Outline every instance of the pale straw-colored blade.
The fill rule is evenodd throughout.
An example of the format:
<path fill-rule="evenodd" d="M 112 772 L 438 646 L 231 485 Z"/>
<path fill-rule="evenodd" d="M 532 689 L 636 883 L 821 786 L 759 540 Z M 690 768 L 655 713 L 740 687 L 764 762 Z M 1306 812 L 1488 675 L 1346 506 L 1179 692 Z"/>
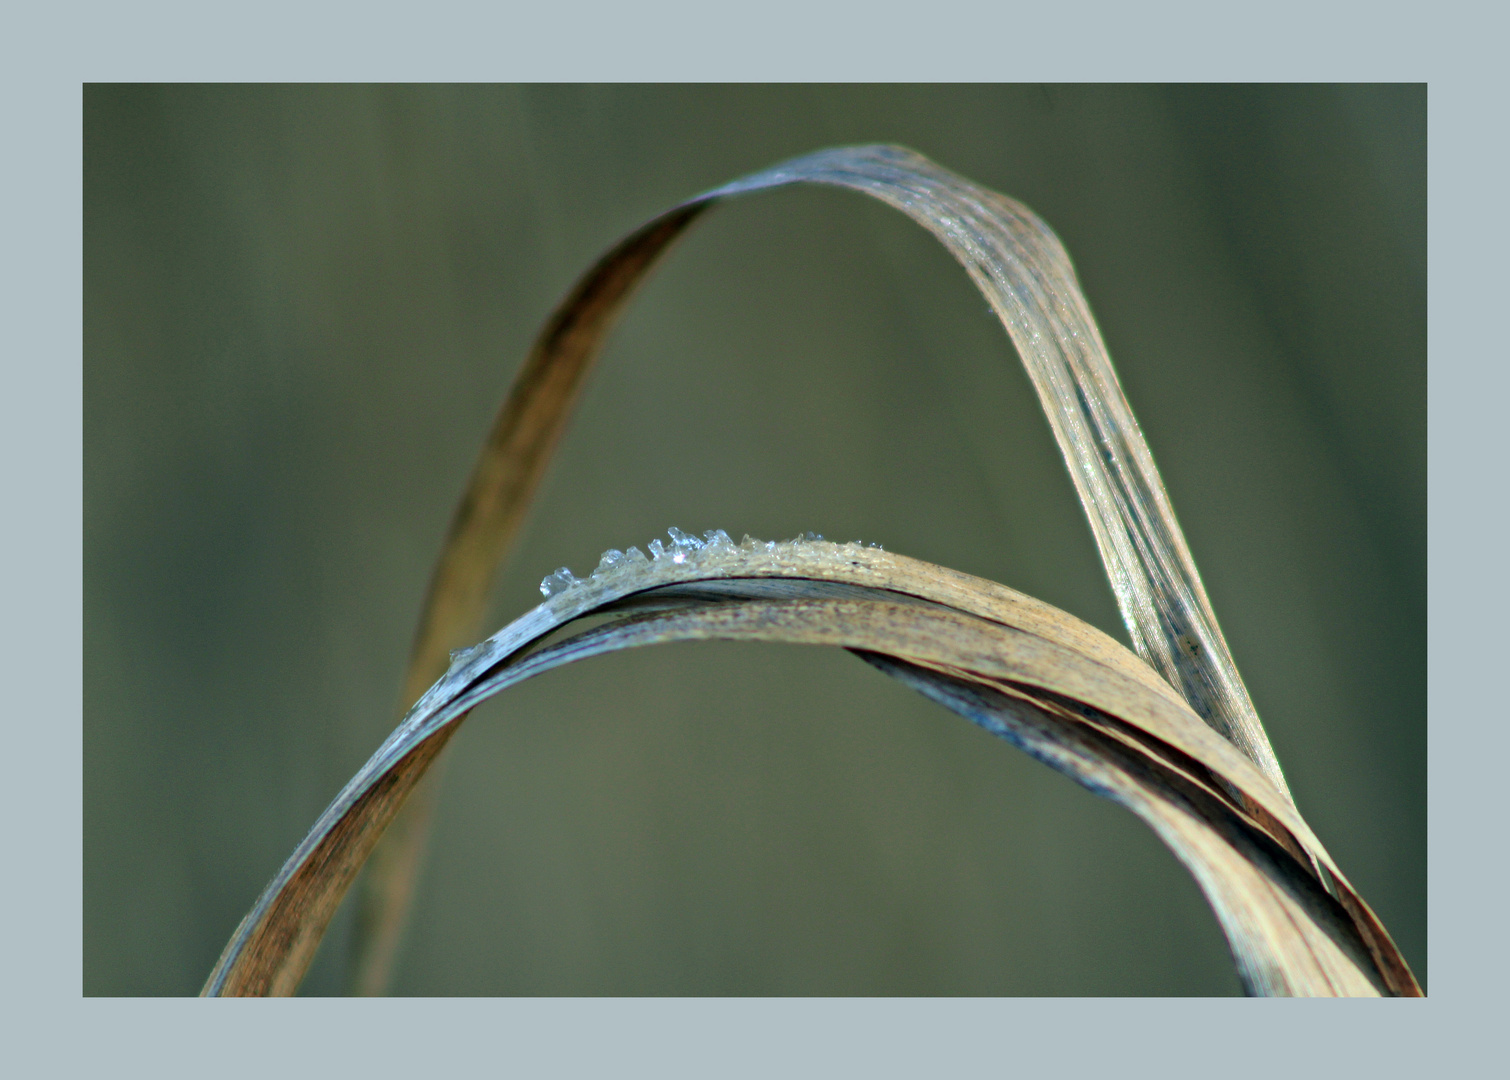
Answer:
<path fill-rule="evenodd" d="M 1063 612 L 999 585 L 874 548 L 801 540 L 783 544 L 733 543 L 717 532 L 702 542 L 674 531 L 672 544 L 606 554 L 597 571 L 583 582 L 561 572 L 546 581 L 548 600 L 478 646 L 463 651 L 323 814 L 238 928 L 204 990 L 211 995 L 291 993 L 360 861 L 460 722 L 479 702 L 537 673 L 604 653 L 668 642 L 714 638 L 828 645 L 847 648 L 1141 816 L 1192 871 L 1222 924 L 1246 988 L 1253 994 L 1337 995 L 1419 994 L 1419 988 L 1386 933 L 1291 804 L 1248 759 L 1212 730 L 1123 646 Z M 610 619 L 561 638 L 578 620 Z M 1315 869 L 1319 864 L 1335 879 L 1335 899 Z"/>
<path fill-rule="evenodd" d="M 465 491 L 430 584 L 404 684 L 403 708 L 442 672 L 447 650 L 475 639 L 496 576 L 607 334 L 635 288 L 674 239 L 710 205 L 733 197 L 796 183 L 815 183 L 860 191 L 898 208 L 933 233 L 967 269 L 1006 327 L 1030 375 L 1084 507 L 1135 650 L 1181 694 L 1195 712 L 1242 751 L 1287 799 L 1289 794 L 1282 772 L 1227 648 L 1150 453 L 1126 401 L 1065 251 L 1050 229 L 1025 206 L 958 176 L 908 149 L 862 145 L 814 153 L 714 189 L 666 212 L 615 246 L 586 273 L 547 323 L 511 389 Z M 362 884 L 355 938 L 354 988 L 360 993 L 381 993 L 387 983 L 428 827 L 432 784 L 423 786 L 377 851 Z"/>

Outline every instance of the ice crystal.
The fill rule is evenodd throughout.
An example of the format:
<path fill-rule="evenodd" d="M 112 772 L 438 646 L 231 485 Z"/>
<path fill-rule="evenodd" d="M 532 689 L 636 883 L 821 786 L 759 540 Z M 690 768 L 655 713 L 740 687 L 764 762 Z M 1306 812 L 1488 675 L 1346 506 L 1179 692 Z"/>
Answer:
<path fill-rule="evenodd" d="M 558 593 L 579 585 L 581 582 L 576 578 L 568 567 L 562 567 L 543 579 L 540 585 L 540 591 L 548 598 Z"/>
<path fill-rule="evenodd" d="M 760 541 L 746 534 L 736 546 L 728 533 L 720 529 L 707 530 L 701 539 L 672 525 L 668 530 L 669 544 L 656 537 L 648 543 L 649 557 L 637 547 L 630 546 L 627 550 L 610 549 L 604 552 L 588 580 L 595 582 L 628 569 L 662 563 L 682 565 L 701 556 L 740 552 L 746 555 L 763 555 L 774 561 L 784 549 L 800 551 L 810 550 L 812 545 L 826 543 L 819 533 L 808 531 L 788 542 Z M 566 567 L 561 567 L 541 581 L 540 590 L 547 599 L 586 584 Z M 845 547 L 862 548 L 860 541 L 855 541 Z M 881 546 L 873 543 L 864 546 L 877 551 Z"/>

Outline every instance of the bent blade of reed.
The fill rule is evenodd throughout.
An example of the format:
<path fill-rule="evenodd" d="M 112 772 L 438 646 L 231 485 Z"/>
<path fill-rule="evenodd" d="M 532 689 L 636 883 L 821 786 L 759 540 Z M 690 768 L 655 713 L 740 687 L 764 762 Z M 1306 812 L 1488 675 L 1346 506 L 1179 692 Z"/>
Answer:
<path fill-rule="evenodd" d="M 559 588 L 542 604 L 475 648 L 464 650 L 325 812 L 237 930 L 205 988 L 208 995 L 291 993 L 363 854 L 466 715 L 478 702 L 543 671 L 603 653 L 673 641 L 708 639 L 779 641 L 845 647 L 1143 817 L 1195 875 L 1220 921 L 1250 993 L 1319 995 L 1420 994 L 1389 937 L 1291 804 L 1244 755 L 1212 730 L 1125 648 L 1071 616 L 998 585 L 877 549 L 812 541 L 736 544 L 715 533 L 707 543 L 689 542 L 606 560 L 590 578 Z M 612 621 L 548 641 L 572 622 L 607 615 Z M 1313 865 L 1325 866 L 1340 893 L 1334 900 Z"/>
<path fill-rule="evenodd" d="M 1134 648 L 1208 723 L 1246 754 L 1280 792 L 1290 798 L 1282 771 L 1228 649 L 1152 458 L 1120 385 L 1065 250 L 1048 226 L 1022 204 L 973 183 L 902 147 L 856 146 L 808 154 L 709 191 L 665 212 L 610 249 L 581 279 L 551 316 L 513 384 L 461 499 L 424 603 L 404 685 L 404 707 L 444 671 L 446 651 L 477 638 L 487 596 L 605 339 L 635 289 L 674 241 L 710 206 L 731 198 L 791 184 L 812 183 L 860 191 L 902 211 L 931 232 L 962 263 L 1000 318 L 1025 364 L 1081 500 Z M 354 989 L 379 994 L 386 987 L 434 801 L 426 784 L 378 848 L 363 882 L 356 935 Z"/>

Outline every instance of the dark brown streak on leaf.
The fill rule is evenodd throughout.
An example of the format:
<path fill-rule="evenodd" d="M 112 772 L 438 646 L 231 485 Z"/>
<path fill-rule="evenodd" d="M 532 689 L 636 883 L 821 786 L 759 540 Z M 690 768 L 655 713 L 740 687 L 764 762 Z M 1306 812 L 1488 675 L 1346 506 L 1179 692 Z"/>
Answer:
<path fill-rule="evenodd" d="M 1373 910 L 1351 887 L 1338 889 L 1336 900 L 1345 910 L 1361 937 L 1390 992 L 1399 996 L 1424 997 L 1424 992 L 1393 940 Z"/>
<path fill-rule="evenodd" d="M 1029 696 L 1045 713 L 1070 725 L 1080 724 L 1086 742 L 1145 786 L 1159 790 L 1186 813 L 1201 820 L 1250 861 L 1263 866 L 1267 878 L 1280 885 L 1311 914 L 1313 919 L 1383 991 L 1383 981 L 1362 958 L 1369 955 L 1360 931 L 1344 907 L 1326 891 L 1313 873 L 1313 864 L 1288 831 L 1279 826 L 1276 837 L 1227 794 L 1224 785 L 1212 785 L 1173 762 L 1184 755 L 1153 740 L 1131 738 L 1124 732 L 1127 727 L 1096 711 L 1053 702 L 1055 695 Z"/>
<path fill-rule="evenodd" d="M 460 726 L 453 722 L 417 746 L 367 790 L 319 842 L 278 895 L 264 916 L 251 926 L 253 915 L 244 920 L 203 990 L 201 996 L 290 996 L 296 991 L 326 929 L 349 886 L 409 794 Z"/>
<path fill-rule="evenodd" d="M 1153 795 L 1166 812 L 1173 809 L 1191 824 L 1212 834 L 1257 871 L 1271 890 L 1280 890 L 1304 918 L 1285 913 L 1295 942 L 1305 941 L 1302 923 L 1321 933 L 1378 992 L 1420 997 L 1420 988 L 1403 964 L 1377 964 L 1377 953 L 1369 946 L 1367 925 L 1356 917 L 1351 906 L 1330 896 L 1312 872 L 1312 862 L 1266 836 L 1226 795 L 1149 755 L 1141 740 L 1114 736 L 1111 730 L 1090 724 L 1080 703 L 1062 703 L 1037 687 L 1010 685 L 934 665 L 851 649 L 881 671 L 898 678 L 1092 790 L 1123 805 L 1158 830 L 1158 815 L 1149 813 L 1149 803 L 1125 797 L 1129 785 Z M 1316 972 L 1306 973 L 1303 965 L 1267 964 L 1263 955 L 1244 955 L 1225 917 L 1221 920 L 1247 993 L 1347 993 L 1332 980 L 1318 955 Z M 992 716 L 1001 727 L 986 724 L 957 702 L 960 695 L 998 700 Z M 1198 860 L 1172 842 L 1169 846 L 1200 880 Z M 1115 774 L 1123 783 L 1109 786 L 1105 779 Z M 1067 757 L 1080 759 L 1078 766 L 1067 762 Z"/>
<path fill-rule="evenodd" d="M 1040 704 L 1052 705 L 1107 736 L 1137 748 L 1142 753 L 1156 758 L 1168 769 L 1184 778 L 1186 782 L 1198 785 L 1211 797 L 1219 800 L 1233 812 L 1242 815 L 1252 827 L 1261 831 L 1286 850 L 1296 860 L 1314 871 L 1315 865 L 1295 836 L 1259 803 L 1225 780 L 1204 764 L 1182 751 L 1115 717 L 1059 694 L 1040 690 L 1034 694 Z M 1030 691 L 1027 687 L 1012 687 L 1017 690 Z"/>
<path fill-rule="evenodd" d="M 912 668 L 986 688 L 1031 704 L 1039 713 L 1079 727 L 1108 759 L 1115 758 L 1129 774 L 1157 779 L 1158 786 L 1179 796 L 1234 847 L 1258 843 L 1272 866 L 1269 878 L 1283 881 L 1290 895 L 1310 908 L 1318 924 L 1328 928 L 1335 942 L 1368 956 L 1373 966 L 1359 964 L 1386 992 L 1398 996 L 1423 996 L 1419 985 L 1377 916 L 1345 879 L 1328 881 L 1325 869 L 1296 836 L 1259 803 L 1197 759 L 1132 724 L 1066 696 L 1039 687 L 985 677 L 953 667 L 913 661 Z M 890 675 L 899 661 L 851 650 Z"/>
<path fill-rule="evenodd" d="M 555 310 L 515 378 L 457 508 L 427 590 L 403 686 L 400 710 L 406 710 L 447 669 L 450 650 L 476 641 L 496 575 L 516 535 L 611 326 L 653 264 L 709 204 L 690 204 L 654 220 L 604 255 Z M 379 995 L 386 989 L 433 810 L 440 769 L 412 791 L 410 804 L 376 849 L 359 893 L 353 990 L 359 995 Z"/>

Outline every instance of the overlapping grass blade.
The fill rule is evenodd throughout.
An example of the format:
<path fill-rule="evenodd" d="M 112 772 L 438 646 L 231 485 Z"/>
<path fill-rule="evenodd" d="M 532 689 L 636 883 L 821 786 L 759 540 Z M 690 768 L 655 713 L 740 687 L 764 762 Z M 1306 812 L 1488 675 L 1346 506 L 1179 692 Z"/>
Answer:
<path fill-rule="evenodd" d="M 428 586 L 405 675 L 401 699 L 404 710 L 446 670 L 448 652 L 481 636 L 481 620 L 498 570 L 521 525 L 539 483 L 609 329 L 656 259 L 708 204 L 696 201 L 659 217 L 615 246 L 580 280 L 546 324 L 511 386 L 455 513 Z M 374 852 L 359 898 L 355 937 L 357 943 L 352 983 L 357 994 L 380 994 L 386 987 L 433 809 L 438 771 L 416 785 L 403 812 Z"/>
<path fill-rule="evenodd" d="M 905 212 L 935 235 L 967 269 L 1001 319 L 1023 360 L 1065 458 L 1136 651 L 1172 684 L 1203 719 L 1242 750 L 1286 798 L 1290 797 L 1282 772 L 1230 655 L 1155 466 L 1123 393 L 1064 249 L 1047 226 L 1026 207 L 964 179 L 901 147 L 861 146 L 810 154 L 712 190 L 666 212 L 614 247 L 578 283 L 547 324 L 509 393 L 458 508 L 427 594 L 404 684 L 405 707 L 443 671 L 446 651 L 476 638 L 491 585 L 609 329 L 635 287 L 665 250 L 699 214 L 720 200 L 794 183 L 815 183 L 862 191 Z M 425 784 L 375 853 L 359 902 L 353 987 L 360 993 L 380 993 L 386 986 L 432 804 Z"/>
<path fill-rule="evenodd" d="M 458 510 L 430 587 L 405 682 L 406 701 L 444 671 L 446 650 L 474 637 L 494 577 L 614 318 L 661 253 L 702 211 L 721 199 L 791 183 L 818 183 L 859 190 L 901 209 L 931 231 L 963 263 L 1001 318 L 1024 360 L 1083 503 L 1134 645 L 1148 666 L 1052 609 L 974 579 L 951 597 L 914 597 L 1060 643 L 1060 672 L 1114 670 L 1142 699 L 1193 714 L 1228 741 L 1208 735 L 1200 756 L 1150 713 L 1056 684 L 1048 669 L 1038 669 L 1032 691 L 997 673 L 984 653 L 969 663 L 878 646 L 879 622 L 851 641 L 859 609 L 825 609 L 840 643 L 1140 813 L 1192 868 L 1222 919 L 1247 984 L 1255 992 L 1361 992 L 1355 971 L 1373 972 L 1364 982 L 1400 994 L 1415 986 L 1377 922 L 1341 879 L 1294 813 L 1284 779 L 1235 669 L 1158 476 L 1060 244 L 1031 211 L 900 148 L 875 146 L 822 151 L 718 188 L 669 211 L 623 241 L 588 272 L 551 319 L 511 389 Z M 409 795 L 417 791 L 460 714 L 453 666 L 327 814 L 237 932 L 206 992 L 289 993 L 295 988 L 340 898 Z M 425 833 L 428 799 L 419 798 L 378 849 L 359 913 L 356 989 L 371 993 L 384 988 Z M 737 588 L 726 579 L 717 610 L 708 596 L 682 636 L 709 636 L 713 628 L 776 618 L 771 580 Z M 1270 956 L 1283 924 L 1331 927 L 1301 948 L 1310 963 Z M 792 570 L 784 604 L 814 600 L 811 564 Z M 700 586 L 683 581 L 654 602 L 688 604 Z M 442 698 L 451 711 L 429 731 L 412 725 Z M 1285 857 L 1249 842 L 1247 827 L 1256 827 Z M 612 648 L 640 640 L 624 622 Z M 1227 868 L 1211 851 L 1244 850 Z M 935 592 L 951 572 L 930 568 Z"/>
<path fill-rule="evenodd" d="M 1192 871 L 1221 921 L 1245 985 L 1252 993 L 1319 995 L 1419 994 L 1419 988 L 1383 928 L 1350 886 L 1290 802 L 1245 756 L 1211 729 L 1134 655 L 1086 623 L 999 585 L 873 548 L 809 541 L 733 544 L 719 534 L 702 543 L 677 534 L 671 549 L 652 548 L 655 558 L 611 552 L 590 579 L 569 585 L 480 645 L 463 652 L 328 808 L 237 930 L 205 988 L 207 994 L 279 994 L 294 990 L 356 866 L 459 723 L 477 703 L 535 674 L 606 652 L 669 642 L 715 638 L 828 645 L 847 648 L 1143 817 Z M 1335 900 L 1315 871 L 1323 865 L 1335 879 Z"/>

